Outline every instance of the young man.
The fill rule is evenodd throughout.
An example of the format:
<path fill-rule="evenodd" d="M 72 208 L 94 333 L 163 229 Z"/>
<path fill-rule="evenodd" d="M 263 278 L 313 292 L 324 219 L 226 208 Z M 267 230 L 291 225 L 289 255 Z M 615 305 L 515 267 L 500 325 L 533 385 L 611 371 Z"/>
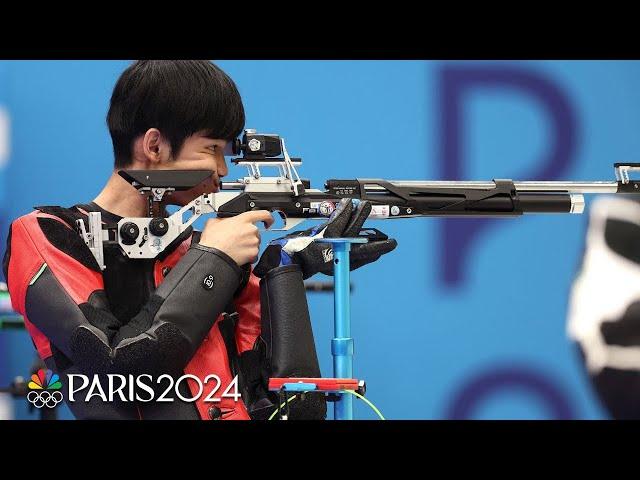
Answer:
<path fill-rule="evenodd" d="M 107 118 L 115 155 L 115 168 L 102 191 L 92 202 L 68 207 L 44 206 L 12 222 L 3 266 L 15 310 L 21 313 L 37 350 L 47 367 L 61 376 L 66 401 L 77 418 L 128 419 L 237 419 L 264 418 L 274 411 L 276 398 L 265 390 L 268 376 L 320 376 L 302 280 L 320 271 L 331 273 L 317 244 L 310 241 L 314 235 L 333 236 L 357 235 L 370 210 L 369 203 L 342 202 L 324 225 L 280 239 L 268 247 L 255 270 L 262 280 L 255 275 L 250 265 L 258 259 L 260 237 L 256 223 L 273 224 L 269 211 L 251 211 L 232 218 L 208 220 L 202 232 L 188 230 L 152 260 L 130 259 L 122 254 L 118 245 L 105 245 L 105 270 L 101 270 L 76 230 L 76 220 L 86 221 L 88 211 L 101 211 L 103 223 L 114 226 L 121 218 L 146 216 L 147 200 L 116 173 L 120 170 L 211 170 L 211 178 L 193 189 L 166 197 L 170 203 L 182 206 L 203 193 L 216 192 L 228 171 L 223 152 L 228 142 L 238 136 L 244 127 L 244 108 L 235 84 L 224 72 L 208 61 L 139 61 L 124 70 L 114 89 Z M 103 389 L 127 380 L 126 388 L 105 403 L 99 394 L 70 396 L 72 373 L 98 379 Z M 354 251 L 352 269 L 370 263 L 397 246 L 394 239 L 364 244 Z M 323 419 L 327 404 L 316 394 L 291 404 L 291 418 Z M 216 382 L 206 380 L 212 373 L 220 379 L 219 395 L 238 375 L 241 399 L 225 397 L 214 403 L 205 400 Z M 167 382 L 152 383 L 156 400 L 149 401 L 145 390 L 141 397 L 126 395 L 132 379 L 147 375 L 155 382 L 163 375 Z M 185 374 L 193 376 L 166 393 L 164 402 L 156 401 L 170 383 Z M 194 378 L 198 378 L 205 387 L 201 396 Z M 180 399 L 198 397 L 194 402 Z M 260 335 L 266 327 L 270 335 Z"/>

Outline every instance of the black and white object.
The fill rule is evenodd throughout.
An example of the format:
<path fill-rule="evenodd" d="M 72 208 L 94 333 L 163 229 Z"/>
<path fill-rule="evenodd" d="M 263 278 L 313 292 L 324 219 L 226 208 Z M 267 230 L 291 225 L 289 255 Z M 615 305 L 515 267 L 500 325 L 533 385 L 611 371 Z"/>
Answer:
<path fill-rule="evenodd" d="M 606 368 L 640 372 L 640 307 L 640 251 L 638 247 L 640 240 L 640 201 L 612 197 L 598 199 L 593 203 L 590 213 L 584 252 L 580 269 L 573 282 L 569 301 L 567 331 L 569 337 L 580 344 L 585 358 L 585 365 L 590 374 L 596 375 Z M 624 331 L 624 335 L 615 335 L 616 330 Z"/>

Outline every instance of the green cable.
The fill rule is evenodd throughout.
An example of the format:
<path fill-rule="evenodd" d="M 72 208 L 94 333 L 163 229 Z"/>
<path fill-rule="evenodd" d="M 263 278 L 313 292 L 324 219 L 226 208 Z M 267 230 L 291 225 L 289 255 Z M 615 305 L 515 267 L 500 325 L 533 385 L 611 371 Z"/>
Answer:
<path fill-rule="evenodd" d="M 367 405 L 371 407 L 381 420 L 386 420 L 381 413 L 377 407 L 367 399 L 363 396 L 354 391 L 348 390 L 342 390 L 341 394 L 342 393 L 349 393 L 364 401 Z M 280 408 L 275 410 L 267 420 L 272 420 L 280 409 L 284 407 L 286 403 L 290 402 L 298 396 L 294 394 L 294 396 L 288 399 L 280 405 Z"/>
<path fill-rule="evenodd" d="M 295 395 L 290 398 L 285 401 L 287 402 L 283 402 L 278 409 L 275 410 L 268 419 L 268 421 L 273 419 L 279 410 L 283 408 L 285 405 L 285 404 L 290 402 L 296 398 L 297 398 L 297 395 Z"/>
<path fill-rule="evenodd" d="M 343 392 L 346 392 L 351 394 L 362 400 L 373 409 L 376 414 L 378 415 L 381 420 L 385 420 L 385 419 L 379 410 L 367 399 L 363 396 L 354 391 L 350 390 L 343 390 Z"/>

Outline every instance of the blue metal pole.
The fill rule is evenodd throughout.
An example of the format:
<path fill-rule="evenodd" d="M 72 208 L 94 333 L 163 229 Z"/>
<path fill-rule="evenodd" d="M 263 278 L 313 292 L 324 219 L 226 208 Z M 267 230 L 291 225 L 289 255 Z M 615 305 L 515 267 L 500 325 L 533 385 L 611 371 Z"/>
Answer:
<path fill-rule="evenodd" d="M 334 263 L 334 338 L 332 342 L 332 352 L 334 359 L 334 377 L 339 378 L 353 378 L 353 357 L 354 345 L 350 330 L 350 277 L 349 260 L 350 244 L 346 242 L 333 243 Z M 353 420 L 353 400 L 351 395 L 341 394 L 341 399 L 334 403 L 334 419 L 339 420 Z"/>
<path fill-rule="evenodd" d="M 367 238 L 352 237 L 354 238 L 322 238 L 315 241 L 331 244 L 333 251 L 334 273 L 334 337 L 332 341 L 332 349 L 334 373 L 334 378 L 353 378 L 353 364 L 354 342 L 351 337 L 350 326 L 350 249 L 351 243 L 367 243 Z M 334 420 L 353 420 L 353 403 L 351 395 L 339 394 L 340 399 L 334 403 Z"/>

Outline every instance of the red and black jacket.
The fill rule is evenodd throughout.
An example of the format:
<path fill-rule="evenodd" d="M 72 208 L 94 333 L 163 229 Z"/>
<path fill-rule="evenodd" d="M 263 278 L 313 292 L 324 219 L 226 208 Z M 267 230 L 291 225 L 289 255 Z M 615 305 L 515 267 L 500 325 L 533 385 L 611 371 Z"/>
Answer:
<path fill-rule="evenodd" d="M 242 269 L 224 252 L 197 244 L 199 233 L 189 229 L 157 258 L 150 260 L 132 260 L 124 256 L 117 245 L 105 245 L 105 270 L 101 271 L 91 253 L 76 231 L 75 220 L 86 219 L 86 210 L 102 211 L 103 221 L 109 224 L 117 223 L 118 217 L 92 203 L 68 208 L 40 207 L 11 224 L 3 266 L 14 309 L 22 315 L 39 355 L 50 369 L 60 374 L 64 386 L 66 376 L 75 373 L 98 377 L 107 385 L 107 374 L 134 375 L 148 374 L 155 379 L 164 373 L 176 378 L 190 373 L 204 381 L 207 375 L 217 374 L 223 387 L 230 383 L 238 368 L 238 357 L 255 349 L 261 328 L 259 279 L 248 270 Z M 116 395 L 113 402 L 103 402 L 97 395 L 84 402 L 84 393 L 68 404 L 76 418 L 128 419 L 250 419 L 245 402 L 226 398 L 215 404 L 205 403 L 204 398 L 217 383 L 210 381 L 197 402 L 184 402 L 176 398 L 171 402 L 124 402 Z M 186 397 L 197 393 L 197 382 L 180 383 Z M 233 309 L 238 313 L 230 323 L 228 315 Z M 202 281 L 210 275 L 214 278 L 213 285 Z M 252 372 L 254 382 L 261 372 Z M 166 382 L 157 388 L 166 389 Z"/>

